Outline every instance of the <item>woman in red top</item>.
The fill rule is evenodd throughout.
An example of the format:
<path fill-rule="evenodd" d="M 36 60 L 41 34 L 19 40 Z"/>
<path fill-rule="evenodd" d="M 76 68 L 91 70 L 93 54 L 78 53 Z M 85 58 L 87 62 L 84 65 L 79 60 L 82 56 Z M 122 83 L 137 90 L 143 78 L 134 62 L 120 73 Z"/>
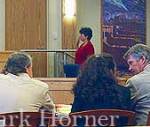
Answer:
<path fill-rule="evenodd" d="M 77 47 L 78 47 L 76 52 L 75 55 L 75 64 L 77 64 L 81 65 L 86 61 L 88 57 L 94 54 L 94 48 L 90 40 L 92 37 L 92 32 L 91 28 L 85 27 L 83 28 L 81 28 L 79 32 L 80 34 L 80 36 L 77 43 Z M 80 42 L 81 41 L 84 43 L 80 44 Z"/>

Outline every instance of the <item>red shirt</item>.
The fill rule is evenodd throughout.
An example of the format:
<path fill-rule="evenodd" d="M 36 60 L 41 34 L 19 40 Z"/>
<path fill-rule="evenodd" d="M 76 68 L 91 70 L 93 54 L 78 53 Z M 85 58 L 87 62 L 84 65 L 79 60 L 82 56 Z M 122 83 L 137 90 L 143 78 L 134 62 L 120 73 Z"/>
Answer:
<path fill-rule="evenodd" d="M 86 45 L 82 44 L 77 50 L 75 56 L 75 62 L 76 64 L 80 64 L 80 65 L 84 63 L 88 57 L 94 54 L 94 48 L 91 42 L 89 41 Z"/>

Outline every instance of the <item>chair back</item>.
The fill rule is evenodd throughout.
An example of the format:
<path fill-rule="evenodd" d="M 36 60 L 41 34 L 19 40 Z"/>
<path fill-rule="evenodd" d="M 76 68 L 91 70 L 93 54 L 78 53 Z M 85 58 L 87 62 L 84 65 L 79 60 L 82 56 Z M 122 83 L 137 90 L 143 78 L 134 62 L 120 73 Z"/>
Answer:
<path fill-rule="evenodd" d="M 134 125 L 134 121 L 135 113 L 131 111 L 115 109 L 98 109 L 94 110 L 90 110 L 79 112 L 71 113 L 70 116 L 71 121 L 69 125 L 70 127 L 77 126 L 109 126 L 126 125 Z M 67 123 L 64 124 L 68 124 L 67 121 L 63 120 Z"/>
<path fill-rule="evenodd" d="M 80 66 L 77 64 L 65 64 L 64 67 L 64 72 L 67 78 L 68 77 L 77 77 L 79 72 Z"/>
<path fill-rule="evenodd" d="M 39 113 L 41 112 L 11 112 L 13 113 L 8 113 L 0 114 L 0 121 L 3 121 L 4 125 L 4 126 L 1 127 L 48 127 L 48 124 L 50 120 L 51 117 L 52 119 L 52 114 L 43 112 Z"/>

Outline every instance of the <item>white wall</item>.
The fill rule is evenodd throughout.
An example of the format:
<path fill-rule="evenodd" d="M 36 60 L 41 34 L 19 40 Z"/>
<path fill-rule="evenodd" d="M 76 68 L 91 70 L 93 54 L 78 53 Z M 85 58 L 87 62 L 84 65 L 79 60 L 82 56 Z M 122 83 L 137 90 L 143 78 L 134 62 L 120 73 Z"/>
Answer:
<path fill-rule="evenodd" d="M 91 27 L 93 31 L 93 34 L 92 41 L 94 45 L 94 47 L 96 51 L 96 53 L 100 53 L 101 51 L 101 42 L 100 40 L 101 36 L 100 32 L 101 28 L 100 21 L 100 7 L 101 1 L 99 0 L 77 0 L 77 21 L 78 29 L 77 33 L 78 32 L 80 28 L 85 26 L 86 27 Z"/>
<path fill-rule="evenodd" d="M 61 49 L 61 39 L 62 41 L 61 36 L 61 0 L 47 0 L 47 17 L 48 15 L 47 22 L 47 27 L 48 25 L 47 34 L 47 41 L 48 49 L 53 50 L 57 49 Z M 48 75 L 52 77 L 54 76 L 54 53 L 49 53 L 48 58 Z"/>
<path fill-rule="evenodd" d="M 47 6 L 48 10 L 47 11 L 48 15 L 47 13 L 48 17 L 48 35 L 47 33 L 48 37 L 47 35 L 48 39 L 47 37 L 48 41 L 48 49 L 60 49 L 61 47 L 61 0 L 47 0 L 47 4 L 48 2 Z"/>
<path fill-rule="evenodd" d="M 0 51 L 4 51 L 5 49 L 5 0 L 0 0 Z"/>

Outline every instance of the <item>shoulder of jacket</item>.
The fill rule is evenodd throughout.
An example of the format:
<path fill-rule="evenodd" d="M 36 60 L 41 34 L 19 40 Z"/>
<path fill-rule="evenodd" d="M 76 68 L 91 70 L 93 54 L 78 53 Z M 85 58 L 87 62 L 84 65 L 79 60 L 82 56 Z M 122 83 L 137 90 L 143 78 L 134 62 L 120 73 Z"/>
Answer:
<path fill-rule="evenodd" d="M 36 79 L 32 79 L 32 82 L 36 85 L 42 88 L 48 89 L 48 84 L 46 84 L 46 83 Z"/>
<path fill-rule="evenodd" d="M 144 80 L 142 75 L 140 74 L 138 74 L 128 79 L 126 83 L 128 87 L 129 86 L 140 87 L 142 82 L 144 81 L 142 80 Z"/>

